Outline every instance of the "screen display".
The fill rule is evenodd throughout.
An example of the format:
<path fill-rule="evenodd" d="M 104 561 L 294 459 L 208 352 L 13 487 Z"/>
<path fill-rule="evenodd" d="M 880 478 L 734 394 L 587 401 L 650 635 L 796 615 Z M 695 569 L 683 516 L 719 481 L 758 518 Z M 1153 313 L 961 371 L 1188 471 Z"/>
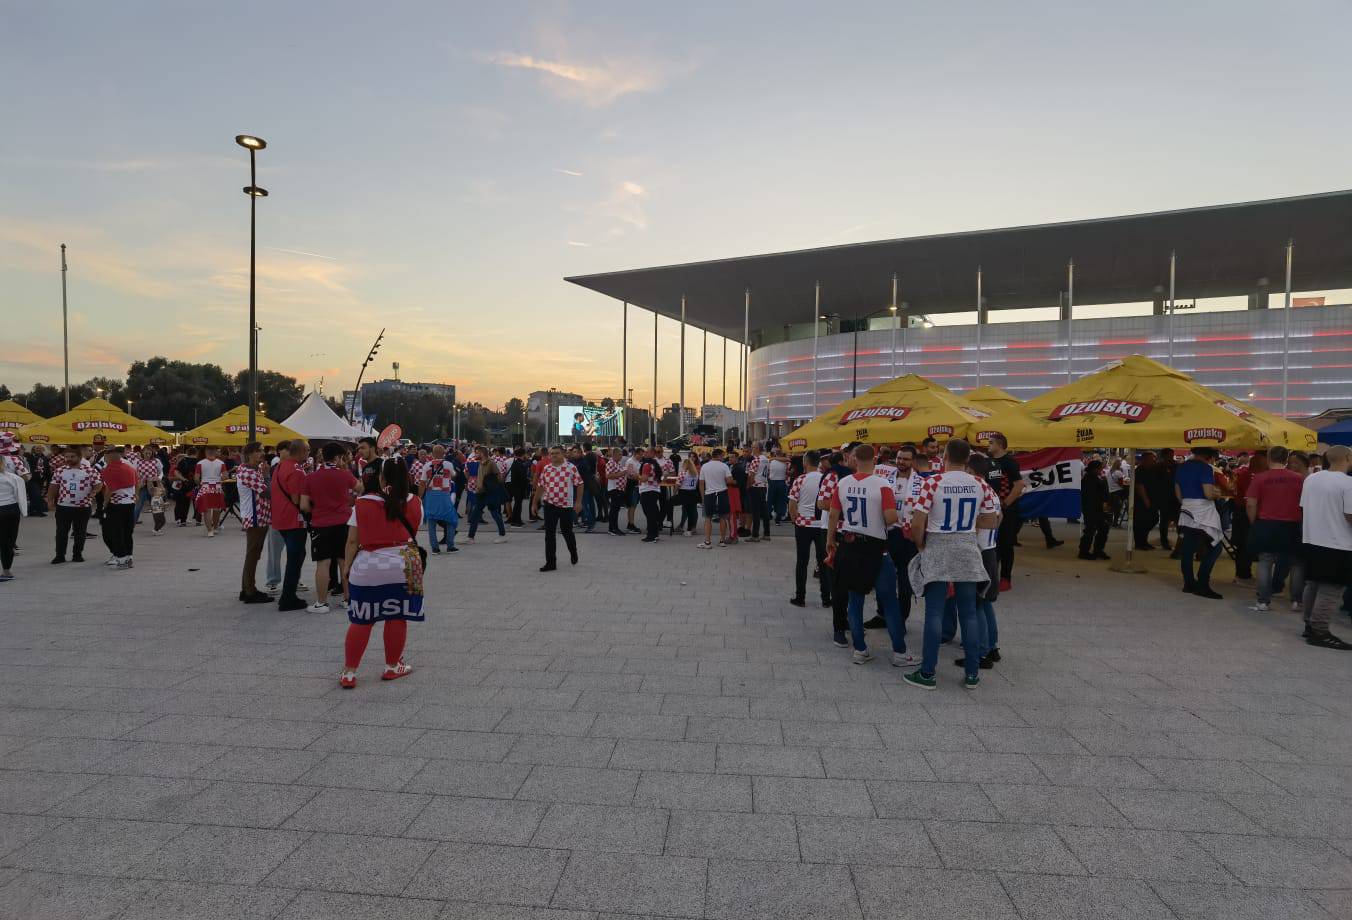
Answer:
<path fill-rule="evenodd" d="M 596 438 L 623 436 L 623 412 L 619 407 L 607 408 L 591 406 L 559 406 L 558 411 L 558 433 L 560 437 L 581 441 Z"/>

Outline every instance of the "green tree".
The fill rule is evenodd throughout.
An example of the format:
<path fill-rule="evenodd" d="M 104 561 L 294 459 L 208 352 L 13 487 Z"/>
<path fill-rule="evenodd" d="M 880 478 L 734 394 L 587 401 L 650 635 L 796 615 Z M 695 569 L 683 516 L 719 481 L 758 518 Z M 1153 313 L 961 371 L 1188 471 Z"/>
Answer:
<path fill-rule="evenodd" d="M 7 386 L 3 384 L 0 384 L 0 401 L 5 401 L 12 398 L 11 392 Z"/>
<path fill-rule="evenodd" d="M 280 421 L 293 413 L 304 399 L 304 387 L 297 382 L 296 378 L 272 370 L 259 370 L 257 386 L 258 399 L 264 411 L 270 418 Z M 233 405 L 247 404 L 249 385 L 247 368 L 238 372 L 233 379 L 234 400 Z M 337 412 L 342 416 L 342 409 L 340 405 Z"/>
<path fill-rule="evenodd" d="M 145 361 L 134 362 L 128 370 L 126 389 L 138 417 L 172 421 L 174 428 L 185 429 L 212 419 L 238 404 L 234 381 L 217 365 L 179 361 L 157 356 Z"/>

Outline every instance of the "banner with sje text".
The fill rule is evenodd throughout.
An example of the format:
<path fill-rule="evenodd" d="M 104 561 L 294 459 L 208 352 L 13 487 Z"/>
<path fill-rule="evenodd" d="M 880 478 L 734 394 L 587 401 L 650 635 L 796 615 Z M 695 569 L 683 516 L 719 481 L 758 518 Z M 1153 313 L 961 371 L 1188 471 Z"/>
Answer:
<path fill-rule="evenodd" d="M 1081 481 L 1084 464 L 1082 451 L 1075 448 L 1050 448 L 1017 455 L 1025 490 L 1018 503 L 1020 516 L 1025 520 L 1043 517 L 1063 519 L 1078 518 L 1081 514 Z"/>

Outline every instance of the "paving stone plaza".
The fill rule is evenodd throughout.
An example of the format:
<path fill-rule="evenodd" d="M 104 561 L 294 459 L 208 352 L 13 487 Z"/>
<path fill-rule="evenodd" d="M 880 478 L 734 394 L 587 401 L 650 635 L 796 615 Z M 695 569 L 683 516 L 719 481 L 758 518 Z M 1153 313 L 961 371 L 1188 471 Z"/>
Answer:
<path fill-rule="evenodd" d="M 408 679 L 379 682 L 380 642 L 374 638 L 355 691 L 337 687 L 346 618 L 236 603 L 243 537 L 228 525 L 214 541 L 191 527 L 151 539 L 139 528 L 135 569 L 108 571 L 94 543 L 84 566 L 51 567 L 51 519 L 24 521 L 15 582 L 0 587 L 5 673 L 0 728 L 0 918 L 530 920 L 655 917 L 772 920 L 935 918 L 1280 918 L 1308 920 L 1352 917 L 1352 656 L 1301 644 L 1298 613 L 1249 613 L 1252 593 L 1218 577 L 1222 602 L 1180 595 L 1174 571 L 1127 577 L 1025 538 L 1012 590 L 998 602 L 1003 661 L 967 693 L 945 647 L 936 694 L 905 687 L 882 655 L 862 668 L 829 642 L 829 610 L 790 607 L 792 539 L 701 553 L 693 540 L 581 537 L 582 565 L 542 576 L 542 536 L 531 529 L 430 562 L 427 623 L 410 626 Z"/>

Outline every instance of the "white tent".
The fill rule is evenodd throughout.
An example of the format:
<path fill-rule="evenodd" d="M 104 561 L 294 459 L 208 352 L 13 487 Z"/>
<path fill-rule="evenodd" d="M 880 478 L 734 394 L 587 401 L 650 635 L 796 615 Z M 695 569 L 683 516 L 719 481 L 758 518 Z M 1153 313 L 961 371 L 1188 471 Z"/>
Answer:
<path fill-rule="evenodd" d="M 361 434 L 335 413 L 316 392 L 311 392 L 294 413 L 281 423 L 309 439 L 324 440 L 357 441 Z"/>

